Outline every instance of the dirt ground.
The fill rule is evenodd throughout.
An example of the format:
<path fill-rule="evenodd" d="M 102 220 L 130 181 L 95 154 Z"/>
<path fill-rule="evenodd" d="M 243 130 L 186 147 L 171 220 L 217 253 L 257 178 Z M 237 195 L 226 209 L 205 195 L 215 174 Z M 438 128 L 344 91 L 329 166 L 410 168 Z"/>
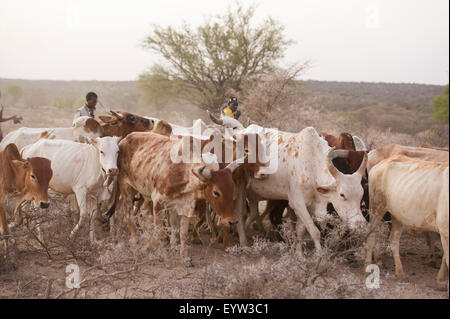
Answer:
<path fill-rule="evenodd" d="M 115 243 L 108 237 L 96 245 L 57 247 L 51 239 L 61 234 L 51 233 L 54 228 L 43 229 L 51 259 L 33 236 L 25 235 L 26 240 L 19 244 L 15 267 L 7 258 L 0 257 L 0 298 L 231 298 L 394 298 L 425 298 L 436 299 L 447 298 L 446 292 L 437 290 L 435 280 L 439 265 L 432 264 L 427 256 L 428 249 L 423 235 L 415 236 L 405 230 L 401 245 L 402 260 L 408 279 L 399 281 L 395 277 L 393 260 L 389 253 L 382 256 L 383 264 L 380 268 L 380 289 L 369 289 L 364 286 L 368 274 L 363 273 L 361 264 L 351 265 L 346 261 L 334 261 L 314 283 L 300 283 L 312 274 L 297 272 L 301 264 L 290 256 L 288 251 L 281 252 L 285 244 L 257 240 L 250 248 L 241 249 L 235 246 L 226 250 L 218 243 L 206 246 L 199 243 L 191 245 L 191 252 L 194 268 L 186 268 L 180 260 L 177 249 L 159 245 L 151 246 L 148 237 L 142 236 L 137 243 L 129 240 Z M 80 266 L 81 289 L 67 289 L 66 284 L 66 266 L 74 262 Z M 53 226 L 65 229 L 67 221 L 61 216 L 61 224 Z"/>

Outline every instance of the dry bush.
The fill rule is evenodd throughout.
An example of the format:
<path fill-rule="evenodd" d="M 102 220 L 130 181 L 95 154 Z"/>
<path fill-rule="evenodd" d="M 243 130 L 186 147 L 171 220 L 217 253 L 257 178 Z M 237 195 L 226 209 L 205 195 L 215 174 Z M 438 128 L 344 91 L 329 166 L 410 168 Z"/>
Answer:
<path fill-rule="evenodd" d="M 349 259 L 358 259 L 361 265 L 367 233 L 350 232 L 338 219 L 331 218 L 325 222 L 328 226 L 326 236 L 323 236 L 323 250 L 317 254 L 309 241 L 303 244 L 305 251 L 301 255 L 296 235 L 289 222 L 283 222 L 281 233 L 284 241 L 275 243 L 259 238 L 254 238 L 254 244 L 250 247 L 233 247 L 228 249 L 228 253 L 242 258 L 244 266 L 237 268 L 230 264 L 212 264 L 207 272 L 206 289 L 221 291 L 226 298 L 341 298 L 347 296 L 366 297 L 371 293 L 364 288 L 364 284 L 358 276 L 347 273 L 342 273 L 340 266 L 347 264 Z"/>

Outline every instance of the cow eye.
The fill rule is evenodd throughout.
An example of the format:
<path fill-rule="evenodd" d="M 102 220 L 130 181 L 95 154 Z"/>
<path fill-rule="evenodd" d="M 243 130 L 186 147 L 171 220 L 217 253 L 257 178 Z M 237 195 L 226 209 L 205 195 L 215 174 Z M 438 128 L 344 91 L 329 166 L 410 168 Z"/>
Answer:
<path fill-rule="evenodd" d="M 32 180 L 35 180 L 36 179 L 35 175 L 32 175 L 30 176 Z"/>
<path fill-rule="evenodd" d="M 345 195 L 342 193 L 340 194 L 341 198 L 345 199 Z"/>
<path fill-rule="evenodd" d="M 104 155 L 104 152 L 102 151 L 99 152 L 103 155 Z"/>
<path fill-rule="evenodd" d="M 216 191 L 213 191 L 214 198 L 215 197 L 217 198 L 220 197 L 220 193 Z"/>

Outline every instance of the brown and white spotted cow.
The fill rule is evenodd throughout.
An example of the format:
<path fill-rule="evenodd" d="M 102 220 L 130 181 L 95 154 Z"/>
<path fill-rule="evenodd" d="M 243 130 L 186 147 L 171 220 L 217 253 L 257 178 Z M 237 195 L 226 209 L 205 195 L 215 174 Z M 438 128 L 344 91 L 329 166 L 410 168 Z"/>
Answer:
<path fill-rule="evenodd" d="M 155 227 L 161 227 L 161 216 L 164 211 L 170 210 L 180 216 L 180 227 L 181 255 L 186 266 L 192 266 L 192 261 L 188 252 L 188 231 L 191 218 L 195 216 L 195 205 L 205 199 L 213 209 L 220 217 L 223 224 L 234 224 L 237 220 L 233 205 L 233 198 L 235 191 L 235 185 L 231 174 L 240 165 L 236 160 L 220 170 L 217 161 L 209 164 L 176 162 L 172 161 L 171 154 L 175 149 L 175 154 L 181 152 L 184 139 L 151 132 L 147 133 L 131 133 L 119 143 L 120 154 L 118 160 L 119 174 L 118 178 L 120 194 L 124 208 L 124 218 L 132 234 L 136 232 L 135 223 L 131 220 L 132 200 L 137 192 L 145 198 L 153 201 L 154 221 Z"/>
<path fill-rule="evenodd" d="M 53 174 L 51 167 L 51 162 L 47 159 L 39 157 L 33 157 L 26 160 L 22 159 L 15 144 L 10 144 L 2 151 L 0 151 L 0 235 L 8 235 L 9 231 L 6 217 L 5 204 L 5 200 L 10 196 L 17 197 L 18 208 L 25 201 L 33 200 L 35 206 L 42 208 L 49 208 L 48 193 L 48 186 Z M 5 246 L 7 249 L 7 239 L 5 239 Z"/>

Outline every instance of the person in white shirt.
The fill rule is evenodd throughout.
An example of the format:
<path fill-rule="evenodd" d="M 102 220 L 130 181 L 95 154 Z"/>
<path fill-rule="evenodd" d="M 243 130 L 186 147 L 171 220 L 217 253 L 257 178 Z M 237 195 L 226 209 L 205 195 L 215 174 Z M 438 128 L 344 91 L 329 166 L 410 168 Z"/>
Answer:
<path fill-rule="evenodd" d="M 74 120 L 82 116 L 88 116 L 92 118 L 95 118 L 95 114 L 97 101 L 97 94 L 93 92 L 89 92 L 86 96 L 86 101 L 85 105 L 79 108 L 76 112 L 74 118 Z"/>

